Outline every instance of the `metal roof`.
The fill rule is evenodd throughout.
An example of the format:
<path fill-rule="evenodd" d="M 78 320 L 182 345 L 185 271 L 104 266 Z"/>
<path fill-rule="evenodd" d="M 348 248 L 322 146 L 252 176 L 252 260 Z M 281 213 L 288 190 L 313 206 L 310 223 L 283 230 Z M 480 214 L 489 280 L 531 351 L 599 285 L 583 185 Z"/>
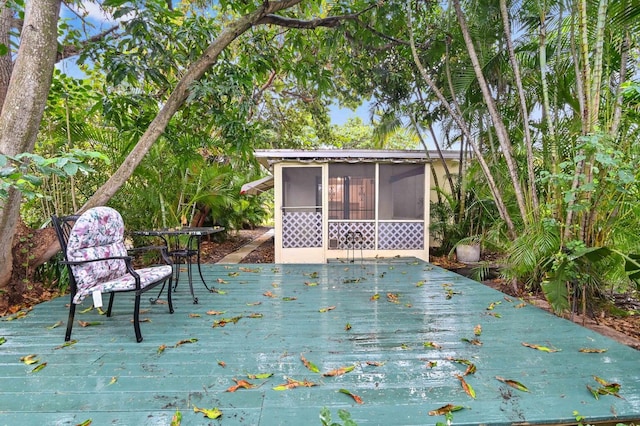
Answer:
<path fill-rule="evenodd" d="M 307 150 L 283 149 L 271 149 L 269 150 L 255 150 L 254 155 L 265 167 L 269 168 L 272 164 L 286 161 L 303 162 L 388 162 L 427 163 L 440 158 L 437 150 L 365 150 L 361 149 L 353 150 L 329 149 Z M 460 155 L 459 151 L 442 151 L 442 154 L 445 159 L 458 160 Z"/>

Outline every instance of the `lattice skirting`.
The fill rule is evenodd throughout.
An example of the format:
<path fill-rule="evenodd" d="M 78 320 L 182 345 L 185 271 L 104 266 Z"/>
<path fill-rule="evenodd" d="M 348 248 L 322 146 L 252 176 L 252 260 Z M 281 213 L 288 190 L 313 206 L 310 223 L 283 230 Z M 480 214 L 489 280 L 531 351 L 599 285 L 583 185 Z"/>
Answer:
<path fill-rule="evenodd" d="M 379 241 L 378 248 L 384 250 L 399 250 L 420 249 L 424 249 L 424 224 L 421 222 L 399 222 L 391 223 L 389 222 L 379 223 Z"/>
<path fill-rule="evenodd" d="M 329 225 L 329 249 L 358 249 L 371 250 L 375 249 L 375 224 L 372 222 L 331 222 Z"/>
<path fill-rule="evenodd" d="M 303 248 L 322 247 L 322 212 L 285 212 L 283 215 L 283 225 L 282 240 L 283 248 Z"/>

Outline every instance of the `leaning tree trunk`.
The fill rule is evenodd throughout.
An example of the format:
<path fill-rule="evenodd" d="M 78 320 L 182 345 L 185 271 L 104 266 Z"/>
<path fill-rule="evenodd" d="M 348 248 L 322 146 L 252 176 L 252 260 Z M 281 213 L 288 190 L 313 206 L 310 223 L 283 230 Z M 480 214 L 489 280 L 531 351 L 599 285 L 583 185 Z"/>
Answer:
<path fill-rule="evenodd" d="M 30 0 L 26 5 L 24 25 L 20 37 L 20 44 L 0 115 L 0 154 L 11 155 L 33 151 L 51 83 L 57 48 L 57 25 L 60 9 L 61 0 Z M 21 193 L 11 189 L 7 199 L 0 199 L 0 273 L 0 290 L 5 290 L 10 283 L 13 266 L 12 244 L 7 243 L 13 241 L 20 213 Z"/>

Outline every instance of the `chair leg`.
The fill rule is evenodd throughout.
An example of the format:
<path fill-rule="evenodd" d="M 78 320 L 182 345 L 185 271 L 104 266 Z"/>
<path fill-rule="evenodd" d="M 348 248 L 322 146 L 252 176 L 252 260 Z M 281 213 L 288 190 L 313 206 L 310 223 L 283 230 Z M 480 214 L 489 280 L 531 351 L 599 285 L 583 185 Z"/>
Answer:
<path fill-rule="evenodd" d="M 135 300 L 134 313 L 134 327 L 137 343 L 142 342 L 143 338 L 141 334 L 139 322 L 139 316 L 140 304 L 141 294 L 138 292 L 136 292 Z"/>
<path fill-rule="evenodd" d="M 66 332 L 65 337 L 65 341 L 69 341 L 71 336 L 72 329 L 74 320 L 76 305 L 73 301 L 73 297 L 72 297 L 70 302 L 69 313 Z"/>
<path fill-rule="evenodd" d="M 169 311 L 172 315 L 174 312 L 174 310 L 172 302 L 172 277 L 169 278 L 167 298 L 169 309 Z M 163 288 L 166 283 L 167 282 L 163 283 Z"/>
<path fill-rule="evenodd" d="M 115 294 L 114 292 L 111 292 L 110 295 L 107 312 L 107 317 L 111 317 L 112 308 Z"/>

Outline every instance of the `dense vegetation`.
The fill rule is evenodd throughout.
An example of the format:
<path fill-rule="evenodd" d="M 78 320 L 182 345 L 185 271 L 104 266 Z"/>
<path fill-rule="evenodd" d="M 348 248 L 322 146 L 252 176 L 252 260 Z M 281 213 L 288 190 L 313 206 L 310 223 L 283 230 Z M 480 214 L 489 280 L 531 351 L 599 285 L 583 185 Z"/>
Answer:
<path fill-rule="evenodd" d="M 269 196 L 241 197 L 239 187 L 263 173 L 250 155 L 255 148 L 375 147 L 434 147 L 470 153 L 460 170 L 450 170 L 433 211 L 433 228 L 447 249 L 462 239 L 475 240 L 505 255 L 503 272 L 517 290 L 543 290 L 557 311 L 567 310 L 572 298 L 601 301 L 607 292 L 632 290 L 640 277 L 639 253 L 640 205 L 638 201 L 640 162 L 638 135 L 640 96 L 638 45 L 640 4 L 637 0 L 615 2 L 586 0 L 514 2 L 337 1 L 205 2 L 107 1 L 101 5 L 112 21 L 98 22 L 88 12 L 94 2 L 65 3 L 62 19 L 46 21 L 58 28 L 58 56 L 34 61 L 39 51 L 27 49 L 32 41 L 19 30 L 38 18 L 20 2 L 0 0 L 3 12 L 16 25 L 0 27 L 1 104 L 6 105 L 0 117 L 1 235 L 4 241 L 17 235 L 19 215 L 32 229 L 44 225 L 51 213 L 63 214 L 106 203 L 119 209 L 132 228 L 215 222 L 231 229 L 255 225 L 269 219 Z M 12 253 L 2 248 L 0 289 L 16 299 L 23 288 L 15 283 L 51 256 L 51 249 L 35 253 L 33 238 L 22 232 Z M 30 92 L 10 85 L 31 72 L 34 63 L 53 76 L 31 100 L 43 106 L 15 117 L 9 108 Z M 331 126 L 328 115 L 331 104 L 352 107 L 371 101 L 373 126 L 353 121 L 341 127 Z M 37 126 L 34 132 L 14 130 L 23 122 Z M 60 1 L 50 0 L 41 9 L 60 7 Z"/>

